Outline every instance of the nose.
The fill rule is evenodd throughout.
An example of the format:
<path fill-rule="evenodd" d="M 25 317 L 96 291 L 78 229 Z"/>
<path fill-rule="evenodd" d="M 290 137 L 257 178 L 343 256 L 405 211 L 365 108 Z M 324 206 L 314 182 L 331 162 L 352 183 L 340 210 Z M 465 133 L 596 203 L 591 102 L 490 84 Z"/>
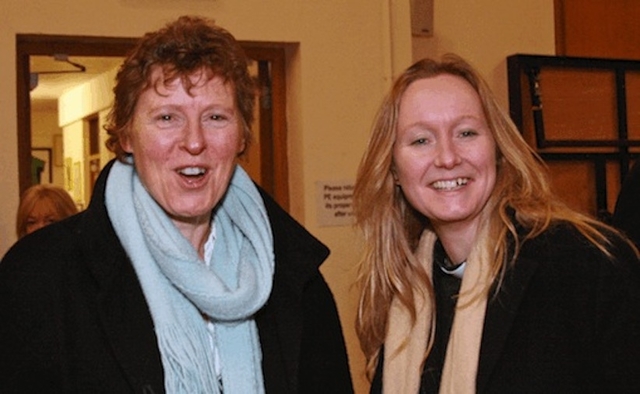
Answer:
<path fill-rule="evenodd" d="M 203 152 L 206 147 L 206 143 L 205 132 L 200 122 L 189 122 L 185 127 L 184 133 L 183 144 L 183 148 L 188 152 L 193 155 L 197 155 Z"/>
<path fill-rule="evenodd" d="M 457 149 L 454 142 L 449 139 L 444 139 L 439 141 L 438 142 L 436 148 L 436 156 L 434 162 L 435 165 L 440 167 L 447 168 L 452 168 L 457 165 L 461 162 L 461 158 Z"/>

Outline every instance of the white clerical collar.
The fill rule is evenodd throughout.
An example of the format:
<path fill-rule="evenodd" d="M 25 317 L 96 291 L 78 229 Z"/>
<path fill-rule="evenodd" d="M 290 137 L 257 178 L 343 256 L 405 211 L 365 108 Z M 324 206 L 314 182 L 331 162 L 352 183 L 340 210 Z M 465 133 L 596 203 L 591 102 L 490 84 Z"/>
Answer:
<path fill-rule="evenodd" d="M 439 265 L 440 269 L 445 273 L 449 275 L 451 275 L 459 279 L 462 279 L 466 265 L 466 261 L 464 261 L 453 269 L 449 270 L 441 265 Z"/>

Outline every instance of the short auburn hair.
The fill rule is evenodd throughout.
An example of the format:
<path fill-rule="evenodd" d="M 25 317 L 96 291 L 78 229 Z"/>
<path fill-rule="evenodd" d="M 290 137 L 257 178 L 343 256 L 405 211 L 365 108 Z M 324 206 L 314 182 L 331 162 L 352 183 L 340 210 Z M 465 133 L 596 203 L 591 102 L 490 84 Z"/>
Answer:
<path fill-rule="evenodd" d="M 215 24 L 212 20 L 195 16 L 182 16 L 159 30 L 145 34 L 124 61 L 117 74 L 114 90 L 114 103 L 108 117 L 108 123 L 105 128 L 109 136 L 106 142 L 108 149 L 115 153 L 118 160 L 125 161 L 127 154 L 121 145 L 123 138 L 128 134 L 138 99 L 145 90 L 152 87 L 151 74 L 158 65 L 163 70 L 165 84 L 179 78 L 187 91 L 191 88 L 190 75 L 204 69 L 209 78 L 222 77 L 225 83 L 230 83 L 235 93 L 235 103 L 239 111 L 243 127 L 245 141 L 249 143 L 251 139 L 251 125 L 253 121 L 256 86 L 255 80 L 249 75 L 248 60 L 242 48 L 231 33 Z"/>

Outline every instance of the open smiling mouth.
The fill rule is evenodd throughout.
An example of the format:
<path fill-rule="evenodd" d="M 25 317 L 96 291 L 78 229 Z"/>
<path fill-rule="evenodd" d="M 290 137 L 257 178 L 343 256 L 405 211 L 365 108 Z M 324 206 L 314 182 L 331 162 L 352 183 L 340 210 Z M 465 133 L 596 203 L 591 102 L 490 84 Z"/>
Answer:
<path fill-rule="evenodd" d="M 180 170 L 179 169 L 179 173 L 183 176 L 191 178 L 195 178 L 202 177 L 206 173 L 206 169 L 199 167 L 187 167 Z"/>
<path fill-rule="evenodd" d="M 443 180 L 437 181 L 432 183 L 433 188 L 437 190 L 453 190 L 460 187 L 465 185 L 469 182 L 469 178 L 457 178 L 452 180 Z"/>

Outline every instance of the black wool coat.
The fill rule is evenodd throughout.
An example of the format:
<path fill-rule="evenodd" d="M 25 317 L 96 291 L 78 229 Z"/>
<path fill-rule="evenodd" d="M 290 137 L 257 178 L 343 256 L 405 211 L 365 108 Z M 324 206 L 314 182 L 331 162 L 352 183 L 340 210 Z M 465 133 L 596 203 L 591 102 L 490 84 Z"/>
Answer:
<path fill-rule="evenodd" d="M 49 226 L 24 238 L 11 248 L 0 264 L 0 393 L 164 393 L 164 374 L 151 317 L 135 272 L 110 223 L 104 203 L 104 191 L 109 165 L 100 176 L 88 209 L 66 220 Z M 263 373 L 267 393 L 353 393 L 344 341 L 334 298 L 318 269 L 330 251 L 276 204 L 270 197 L 262 193 L 272 228 L 276 260 L 273 289 L 267 304 L 255 315 L 263 354 Z"/>
<path fill-rule="evenodd" d="M 612 224 L 621 230 L 632 239 L 638 248 L 640 248 L 640 160 L 637 160 L 625 178 L 621 189 L 617 199 L 615 208 L 612 219 Z"/>
<path fill-rule="evenodd" d="M 631 248 L 617 236 L 612 237 L 614 259 L 609 259 L 569 226 L 560 225 L 525 243 L 514 266 L 508 270 L 498 293 L 488 300 L 482 336 L 476 384 L 477 393 L 640 393 L 640 262 Z M 378 366 L 371 393 L 381 393 L 382 364 Z"/>

